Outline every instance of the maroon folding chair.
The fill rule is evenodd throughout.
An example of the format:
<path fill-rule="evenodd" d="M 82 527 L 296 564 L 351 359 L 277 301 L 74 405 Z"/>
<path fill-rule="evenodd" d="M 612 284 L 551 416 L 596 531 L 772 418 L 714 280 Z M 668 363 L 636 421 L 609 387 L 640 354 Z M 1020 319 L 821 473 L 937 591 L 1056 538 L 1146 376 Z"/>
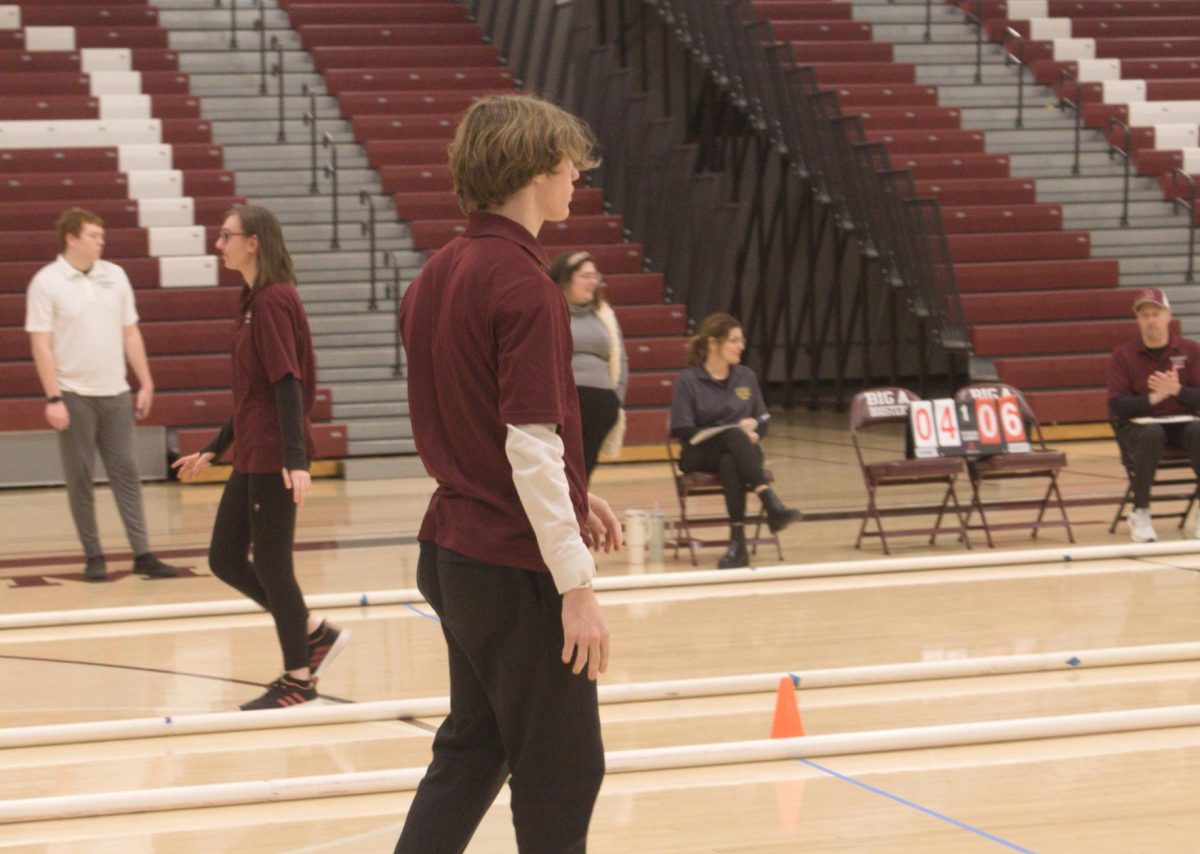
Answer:
<path fill-rule="evenodd" d="M 695 517 L 689 515 L 688 506 L 689 499 L 716 496 L 723 498 L 723 491 L 719 476 L 715 473 L 703 472 L 683 473 L 679 467 L 675 439 L 667 439 L 667 451 L 680 509 L 680 520 L 676 530 L 675 545 L 675 559 L 679 557 L 680 548 L 685 545 L 689 548 L 692 565 L 698 565 L 697 549 L 707 547 L 726 547 L 730 542 L 728 538 L 700 538 L 693 533 L 693 528 L 699 528 L 730 525 L 728 514 L 711 514 Z M 762 534 L 766 517 L 761 507 L 757 515 L 746 520 L 755 524 L 753 536 L 747 536 L 746 541 L 752 555 L 756 554 L 758 544 L 775 545 L 780 560 L 785 559 L 778 536 L 767 528 L 767 535 Z M 773 473 L 764 468 L 764 474 L 769 484 L 773 482 Z"/>
<path fill-rule="evenodd" d="M 898 387 L 882 387 L 858 392 L 851 401 L 849 422 L 851 437 L 868 495 L 855 547 L 860 549 L 864 537 L 879 537 L 885 554 L 891 555 L 887 537 L 929 535 L 931 546 L 940 534 L 957 534 L 969 550 L 971 545 L 966 521 L 962 514 L 955 488 L 956 477 L 963 471 L 963 460 L 955 457 L 900 458 L 868 463 L 863 455 L 859 440 L 859 432 L 887 425 L 907 425 L 909 418 L 909 403 L 922 400 L 913 391 Z M 918 484 L 945 484 L 945 492 L 939 505 L 881 509 L 877 501 L 877 492 L 884 487 L 920 485 Z M 883 523 L 883 516 L 908 515 L 924 510 L 936 511 L 936 518 L 932 527 L 885 531 Z M 946 526 L 942 523 L 948 508 L 953 510 L 958 526 Z M 876 530 L 868 532 L 867 525 L 873 519 Z"/>
<path fill-rule="evenodd" d="M 1067 513 L 1058 484 L 1058 474 L 1067 464 L 1066 453 L 1047 447 L 1038 419 L 1020 390 L 1001 382 L 981 382 L 962 387 L 956 392 L 955 401 L 961 404 L 980 398 L 1012 397 L 1016 400 L 1030 445 L 1030 451 L 998 453 L 990 455 L 968 457 L 966 463 L 973 494 L 967 515 L 967 525 L 973 530 L 983 530 L 989 547 L 994 547 L 991 531 L 1031 529 L 1031 537 L 1036 539 L 1041 528 L 1049 527 L 1065 527 L 1070 543 L 1075 542 Z M 980 494 L 983 481 L 1046 477 L 1048 481 L 1046 490 L 1037 506 L 1037 515 L 1032 522 L 989 523 L 985 507 L 995 511 L 1017 509 L 1022 505 L 1003 501 L 984 503 Z M 1052 498 L 1062 519 L 1047 520 L 1045 516 Z M 970 525 L 971 518 L 977 510 L 982 524 Z"/>

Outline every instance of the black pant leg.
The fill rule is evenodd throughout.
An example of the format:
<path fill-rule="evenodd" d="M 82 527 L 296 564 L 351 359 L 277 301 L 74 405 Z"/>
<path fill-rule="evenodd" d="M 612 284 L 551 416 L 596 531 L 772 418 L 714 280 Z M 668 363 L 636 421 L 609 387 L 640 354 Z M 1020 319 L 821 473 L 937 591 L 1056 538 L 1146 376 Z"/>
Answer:
<path fill-rule="evenodd" d="M 766 483 L 763 467 L 764 458 L 760 446 L 752 441 L 745 431 L 736 428 L 724 431 L 697 445 L 685 444 L 680 459 L 680 469 L 686 473 L 698 471 L 711 472 L 720 476 L 727 512 L 733 522 L 743 522 L 745 516 L 746 492 Z"/>
<path fill-rule="evenodd" d="M 605 439 L 617 422 L 619 407 L 619 401 L 614 390 L 580 386 L 578 390 L 584 451 L 585 470 L 589 479 L 598 461 L 599 454 Z"/>
<path fill-rule="evenodd" d="M 433 743 L 433 759 L 418 788 L 395 849 L 395 854 L 459 854 L 465 849 L 483 817 L 504 784 L 509 772 L 497 722 L 489 700 L 485 683 L 444 621 L 445 612 L 437 563 L 437 546 L 423 541 L 420 545 L 417 579 L 418 589 L 443 620 L 443 633 L 448 647 L 451 710 L 438 730 Z"/>
<path fill-rule="evenodd" d="M 1130 476 L 1134 494 L 1134 508 L 1148 508 L 1150 504 L 1150 495 L 1152 483 L 1166 442 L 1166 432 L 1161 424 L 1133 424 L 1129 422 L 1118 424 L 1117 437 L 1123 453 L 1131 469 Z"/>
<path fill-rule="evenodd" d="M 1188 453 L 1190 465 L 1200 478 L 1200 422 L 1191 422 L 1186 424 L 1170 425 L 1173 429 L 1168 432 L 1167 444 L 1182 449 Z"/>
<path fill-rule="evenodd" d="M 451 707 L 474 712 L 474 727 L 456 722 L 434 742 L 435 757 L 411 810 L 396 852 L 459 852 L 498 789 L 495 776 L 507 768 L 511 775 L 513 821 L 521 854 L 562 854 L 585 851 L 588 824 L 603 776 L 603 754 L 595 683 L 574 674 L 560 660 L 562 644 L 561 599 L 549 575 L 481 563 L 437 548 L 436 585 L 421 585 L 437 598 L 453 662 L 460 652 L 464 667 L 451 667 Z M 490 708 L 496 731 L 492 737 L 485 708 Z"/>
<path fill-rule="evenodd" d="M 254 601 L 266 610 L 270 611 L 267 595 L 258 580 L 249 556 L 251 545 L 249 475 L 234 471 L 224 487 L 215 519 L 209 552 L 209 565 L 216 577 Z"/>
<path fill-rule="evenodd" d="M 307 629 L 308 612 L 294 571 L 293 554 L 296 508 L 291 491 L 286 488 L 280 473 L 249 474 L 250 522 L 254 553 L 253 568 L 259 584 L 266 593 L 270 611 L 274 620 L 284 660 L 285 671 L 308 667 Z"/>

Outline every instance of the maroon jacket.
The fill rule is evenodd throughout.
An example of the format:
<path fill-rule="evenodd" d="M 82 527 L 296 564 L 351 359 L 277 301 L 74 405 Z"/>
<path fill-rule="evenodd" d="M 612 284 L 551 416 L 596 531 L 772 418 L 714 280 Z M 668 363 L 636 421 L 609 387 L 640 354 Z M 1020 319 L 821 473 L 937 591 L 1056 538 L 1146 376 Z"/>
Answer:
<path fill-rule="evenodd" d="M 1107 384 L 1108 403 L 1110 418 L 1120 420 L 1143 416 L 1162 416 L 1184 414 L 1196 414 L 1200 409 L 1200 343 L 1185 338 L 1173 332 L 1161 358 L 1156 358 L 1147 348 L 1139 336 L 1113 349 L 1108 367 Z M 1168 371 L 1174 366 L 1178 367 L 1182 389 L 1180 393 L 1150 406 L 1148 378 L 1156 371 Z"/>

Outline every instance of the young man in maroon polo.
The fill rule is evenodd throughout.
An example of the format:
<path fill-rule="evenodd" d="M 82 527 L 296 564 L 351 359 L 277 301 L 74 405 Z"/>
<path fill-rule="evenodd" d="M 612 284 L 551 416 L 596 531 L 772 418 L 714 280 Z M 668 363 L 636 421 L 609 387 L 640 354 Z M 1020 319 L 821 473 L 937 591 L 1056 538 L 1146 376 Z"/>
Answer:
<path fill-rule="evenodd" d="M 556 107 L 529 96 L 492 96 L 475 103 L 459 126 L 449 154 L 455 190 L 470 221 L 465 232 L 433 256 L 403 298 L 399 319 L 408 357 L 408 394 L 415 445 L 427 470 L 438 482 L 419 534 L 418 586 L 441 619 L 449 655 L 451 711 L 435 737 L 432 763 L 420 785 L 395 850 L 404 854 L 462 852 L 506 779 L 510 779 L 511 807 L 521 852 L 584 852 L 590 818 L 605 768 L 594 679 L 607 668 L 609 636 L 591 581 L 596 567 L 587 546 L 620 547 L 619 524 L 606 503 L 586 491 L 578 398 L 571 373 L 572 343 L 566 302 L 547 273 L 548 256 L 535 237 L 544 222 L 565 220 L 579 169 L 592 167 L 593 137 L 581 122 Z"/>
<path fill-rule="evenodd" d="M 1150 514 L 1150 489 L 1164 448 L 1168 446 L 1185 450 L 1193 467 L 1200 477 L 1200 421 L 1135 423 L 1132 419 L 1148 417 L 1193 416 L 1200 412 L 1200 344 L 1171 332 L 1172 315 L 1167 297 L 1160 289 L 1142 289 L 1135 297 L 1133 308 L 1139 327 L 1139 336 L 1115 348 L 1111 354 L 1107 381 L 1109 414 L 1115 425 L 1116 435 L 1131 475 L 1134 508 L 1129 517 L 1131 539 L 1137 543 L 1157 540 Z M 1200 519 L 1199 515 L 1194 534 L 1200 537 Z"/>

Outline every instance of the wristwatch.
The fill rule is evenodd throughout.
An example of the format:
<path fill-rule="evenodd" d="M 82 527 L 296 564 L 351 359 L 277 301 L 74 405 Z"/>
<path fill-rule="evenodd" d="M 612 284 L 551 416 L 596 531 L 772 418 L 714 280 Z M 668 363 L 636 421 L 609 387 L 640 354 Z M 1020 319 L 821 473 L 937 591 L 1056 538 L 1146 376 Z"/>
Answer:
<path fill-rule="evenodd" d="M 48 396 L 45 401 L 49 404 L 51 404 L 63 402 L 63 397 L 60 395 L 56 395 L 52 396 Z"/>

